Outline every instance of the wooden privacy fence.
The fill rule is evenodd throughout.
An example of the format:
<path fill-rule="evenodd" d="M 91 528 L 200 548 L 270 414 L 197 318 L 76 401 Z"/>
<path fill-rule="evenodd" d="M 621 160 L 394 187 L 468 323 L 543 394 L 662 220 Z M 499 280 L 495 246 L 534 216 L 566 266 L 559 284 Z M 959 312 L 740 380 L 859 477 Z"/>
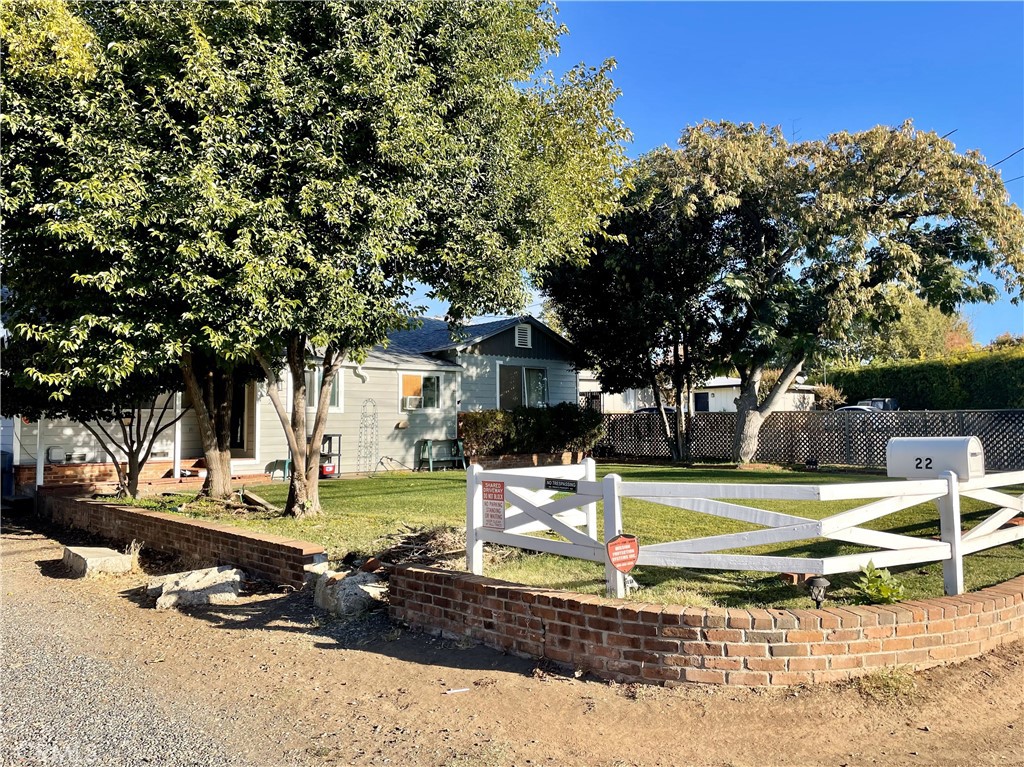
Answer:
<path fill-rule="evenodd" d="M 811 458 L 821 464 L 884 467 L 886 444 L 894 437 L 977 436 L 984 445 L 987 471 L 1011 471 L 1024 469 L 1024 410 L 973 410 L 969 411 L 883 411 L 873 412 L 843 411 L 777 412 L 770 415 L 761 429 L 756 461 L 776 464 L 805 463 Z M 605 435 L 595 448 L 597 455 L 639 457 L 670 457 L 671 453 L 658 414 L 639 413 L 635 414 L 608 414 L 604 415 Z M 689 454 L 696 460 L 731 460 L 733 438 L 737 417 L 735 413 L 693 413 Z"/>
<path fill-rule="evenodd" d="M 625 596 L 624 575 L 612 566 L 605 546 L 623 531 L 622 498 L 627 497 L 752 524 L 763 529 L 639 546 L 637 564 L 650 566 L 826 574 L 856 572 L 871 562 L 880 567 L 942 561 L 947 595 L 963 593 L 963 555 L 1024 538 L 1024 526 L 1003 527 L 1011 518 L 1024 513 L 1024 499 L 995 489 L 1024 483 L 1024 471 L 983 476 L 961 482 L 950 470 L 933 479 L 816 485 L 715 484 L 671 482 L 626 482 L 614 473 L 597 483 L 592 460 L 578 465 L 495 472 L 472 464 L 467 475 L 467 568 L 475 574 L 483 575 L 483 543 L 490 542 L 604 563 L 608 595 Z M 941 534 L 940 540 L 866 529 L 863 524 L 931 500 L 938 504 Z M 866 552 L 828 557 L 766 556 L 728 551 L 766 544 L 823 539 L 859 544 Z M 863 505 L 819 520 L 729 502 L 768 500 L 810 501 L 863 500 Z M 965 533 L 961 533 L 960 495 L 997 505 L 986 519 Z M 596 527 L 596 501 L 603 500 L 604 535 L 599 539 Z M 560 539 L 530 535 L 543 530 L 558 535 Z"/>

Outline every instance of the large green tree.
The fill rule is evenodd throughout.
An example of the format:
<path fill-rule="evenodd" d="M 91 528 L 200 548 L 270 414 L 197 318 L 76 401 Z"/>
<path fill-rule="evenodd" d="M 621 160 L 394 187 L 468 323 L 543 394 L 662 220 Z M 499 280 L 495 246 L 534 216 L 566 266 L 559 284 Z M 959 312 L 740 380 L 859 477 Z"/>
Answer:
<path fill-rule="evenodd" d="M 673 190 L 691 204 L 690 215 L 699 219 L 710 214 L 717 236 L 713 245 L 723 278 L 708 295 L 716 308 L 719 356 L 733 365 L 742 379 L 734 451 L 737 461 L 751 461 L 756 450 L 760 426 L 801 371 L 808 357 L 826 342 L 841 343 L 858 320 L 865 319 L 879 328 L 898 315 L 899 285 L 920 297 L 926 304 L 950 312 L 965 303 L 995 299 L 999 288 L 985 277 L 991 272 L 1017 298 L 1024 283 L 1024 214 L 1010 202 L 998 171 L 989 167 L 977 152 L 958 153 L 950 141 L 907 123 L 897 127 L 880 126 L 860 133 L 836 133 L 824 140 L 790 144 L 776 128 L 710 122 L 685 130 L 681 139 Z M 782 373 L 763 401 L 758 401 L 758 388 L 765 369 L 774 359 L 782 362 Z"/>
<path fill-rule="evenodd" d="M 270 386 L 296 464 L 289 507 L 296 514 L 316 512 L 316 456 L 331 387 L 343 358 L 357 358 L 404 320 L 412 281 L 424 283 L 450 305 L 453 322 L 475 312 L 514 308 L 523 300 L 523 275 L 550 260 L 583 257 L 585 236 L 598 230 L 621 192 L 616 180 L 626 131 L 611 111 L 615 93 L 605 69 L 575 68 L 561 83 L 535 74 L 562 32 L 547 4 L 423 1 L 403 3 L 125 3 L 72 5 L 97 43 L 89 48 L 92 71 L 43 98 L 33 94 L 30 80 L 5 82 L 5 90 L 25 103 L 4 139 L 23 140 L 15 125 L 43 125 L 32 141 L 46 150 L 35 163 L 27 142 L 10 150 L 24 160 L 30 182 L 5 204 L 5 223 L 19 230 L 17 245 L 3 254 L 11 273 L 27 274 L 30 251 L 41 271 L 56 257 L 80 288 L 75 321 L 51 322 L 38 278 L 12 285 L 15 331 L 66 348 L 63 368 L 36 372 L 56 387 L 82 379 L 116 382 L 152 358 L 176 359 L 194 404 L 215 494 L 227 492 L 229 455 L 224 439 L 237 367 L 258 359 L 268 380 L 291 376 L 295 401 L 285 403 Z M 323 365 L 319 392 L 304 391 L 308 365 Z M 320 406 L 312 426 L 306 423 L 305 400 L 315 395 Z"/>
<path fill-rule="evenodd" d="M 938 358 L 971 350 L 975 346 L 971 324 L 958 312 L 948 314 L 937 307 L 931 306 L 910 291 L 897 287 L 898 293 L 894 305 L 899 314 L 889 322 L 881 323 L 870 320 L 862 320 L 854 324 L 843 343 L 834 345 L 831 356 L 824 364 L 850 365 L 865 362 L 882 362 L 915 359 Z"/>
<path fill-rule="evenodd" d="M 686 458 L 688 430 L 682 423 L 691 388 L 707 379 L 712 362 L 709 356 L 713 326 L 712 307 L 704 300 L 720 273 L 714 259 L 712 218 L 689 215 L 689 202 L 673 193 L 672 184 L 677 157 L 669 150 L 659 150 L 642 157 L 631 169 L 632 188 L 609 223 L 606 235 L 594 239 L 592 256 L 587 263 L 559 263 L 545 270 L 542 283 L 556 321 L 581 353 L 577 365 L 594 368 L 605 391 L 623 391 L 630 388 L 650 388 L 653 392 L 667 440 L 675 460 Z M 668 417 L 661 390 L 669 391 L 675 414 Z M 675 420 L 675 438 L 670 420 Z"/>

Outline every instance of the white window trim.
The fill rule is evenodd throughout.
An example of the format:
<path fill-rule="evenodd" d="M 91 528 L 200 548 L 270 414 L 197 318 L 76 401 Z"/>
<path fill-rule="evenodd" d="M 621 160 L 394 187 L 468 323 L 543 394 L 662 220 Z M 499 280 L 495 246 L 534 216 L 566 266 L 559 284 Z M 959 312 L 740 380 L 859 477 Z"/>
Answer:
<path fill-rule="evenodd" d="M 305 373 L 314 372 L 314 387 L 311 391 L 307 386 L 306 397 L 306 412 L 316 412 L 323 375 L 323 366 L 321 361 L 312 370 L 307 367 Z M 338 393 L 338 405 L 329 405 L 327 413 L 344 413 L 344 367 L 340 367 L 335 374 L 335 383 Z M 292 405 L 294 404 L 293 397 L 294 393 L 292 390 L 291 394 Z M 288 376 L 289 384 L 291 383 L 291 376 Z"/>
<path fill-rule="evenodd" d="M 441 412 L 444 408 L 444 374 L 440 371 L 398 370 L 397 375 L 397 402 L 398 412 L 408 414 L 418 412 Z M 423 378 L 438 378 L 438 405 L 433 407 L 422 407 L 408 410 L 403 407 L 403 389 L 402 380 L 404 376 L 419 376 L 421 393 L 423 388 Z"/>

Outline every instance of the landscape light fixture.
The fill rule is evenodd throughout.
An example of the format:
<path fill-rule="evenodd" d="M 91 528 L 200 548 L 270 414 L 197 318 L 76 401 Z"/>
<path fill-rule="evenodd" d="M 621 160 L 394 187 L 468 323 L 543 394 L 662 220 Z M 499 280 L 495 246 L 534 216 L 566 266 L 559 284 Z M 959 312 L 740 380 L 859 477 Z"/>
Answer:
<path fill-rule="evenodd" d="M 807 580 L 807 585 L 810 591 L 810 596 L 815 602 L 817 608 L 821 608 L 826 596 L 826 590 L 831 585 L 829 580 L 821 576 L 817 576 Z"/>
<path fill-rule="evenodd" d="M 129 428 L 132 424 L 134 419 L 134 413 L 130 411 L 126 411 L 121 413 L 119 419 L 122 425 Z"/>

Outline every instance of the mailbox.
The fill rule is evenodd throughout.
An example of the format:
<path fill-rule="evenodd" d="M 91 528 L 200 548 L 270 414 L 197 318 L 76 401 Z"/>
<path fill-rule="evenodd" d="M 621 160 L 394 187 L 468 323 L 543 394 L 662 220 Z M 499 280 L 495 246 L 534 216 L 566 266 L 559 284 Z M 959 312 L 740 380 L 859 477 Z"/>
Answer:
<path fill-rule="evenodd" d="M 942 472 L 952 471 L 962 481 L 984 476 L 984 450 L 979 438 L 972 437 L 893 438 L 888 441 L 886 452 L 888 476 L 903 478 L 937 478 Z"/>

